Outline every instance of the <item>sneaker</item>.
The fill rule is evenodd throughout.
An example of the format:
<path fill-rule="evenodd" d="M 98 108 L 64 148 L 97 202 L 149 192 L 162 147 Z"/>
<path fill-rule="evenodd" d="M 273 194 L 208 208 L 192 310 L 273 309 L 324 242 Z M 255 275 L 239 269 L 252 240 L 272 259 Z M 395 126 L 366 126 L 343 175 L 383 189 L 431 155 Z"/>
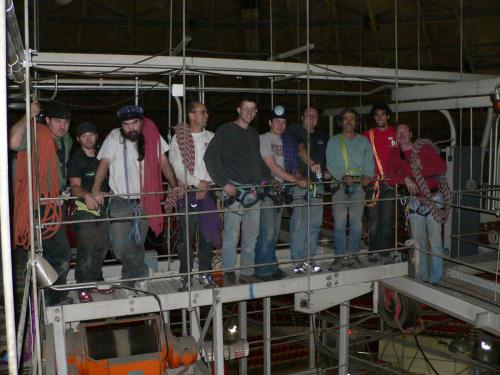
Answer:
<path fill-rule="evenodd" d="M 293 272 L 297 274 L 298 274 L 304 273 L 304 265 L 305 264 L 301 263 L 299 264 L 298 264 L 294 267 Z"/>
<path fill-rule="evenodd" d="M 120 296 L 124 298 L 133 298 L 137 296 L 137 294 L 135 291 L 128 289 L 124 288 L 120 288 L 119 291 Z"/>
<path fill-rule="evenodd" d="M 135 288 L 138 289 L 145 291 L 148 291 L 148 287 L 149 283 L 150 280 L 145 279 L 145 280 L 136 281 L 135 284 Z"/>
<path fill-rule="evenodd" d="M 363 267 L 363 264 L 359 257 L 360 256 L 353 256 L 351 259 L 353 263 L 354 267 L 359 268 Z"/>
<path fill-rule="evenodd" d="M 229 285 L 233 284 L 233 285 L 237 283 L 237 281 L 236 276 L 234 272 L 230 271 L 231 272 L 225 272 L 224 275 L 224 285 Z"/>
<path fill-rule="evenodd" d="M 111 285 L 113 284 L 105 283 L 97 283 L 95 288 L 92 288 L 91 291 L 92 293 L 111 294 L 114 292 L 114 287 Z"/>
<path fill-rule="evenodd" d="M 79 292 L 79 299 L 80 303 L 84 303 L 93 302 L 93 299 L 90 292 L 86 290 L 83 290 Z"/>
<path fill-rule="evenodd" d="M 217 286 L 213 280 L 211 275 L 209 274 L 204 274 L 200 276 L 199 281 L 202 286 L 207 289 L 213 288 Z"/>
<path fill-rule="evenodd" d="M 277 268 L 274 272 L 272 276 L 277 280 L 287 277 L 287 273 L 282 270 L 279 268 Z"/>
<path fill-rule="evenodd" d="M 348 265 L 345 259 L 343 258 L 340 259 L 332 262 L 328 268 L 329 271 L 338 272 L 346 269 Z"/>
<path fill-rule="evenodd" d="M 188 291 L 189 289 L 188 280 L 188 276 L 182 276 L 180 282 L 179 292 L 181 292 Z M 193 287 L 193 280 L 191 277 L 191 290 Z"/>
<path fill-rule="evenodd" d="M 381 263 L 380 262 L 380 255 L 377 253 L 370 255 L 369 258 L 369 262 L 375 264 Z"/>
<path fill-rule="evenodd" d="M 257 277 L 252 274 L 250 275 L 239 275 L 239 282 L 242 284 L 252 284 L 256 282 L 260 281 Z"/>
<path fill-rule="evenodd" d="M 306 261 L 304 261 L 303 266 L 304 269 L 311 269 L 309 270 L 313 273 L 317 273 L 322 271 L 322 268 L 313 261 L 310 261 L 309 263 Z"/>

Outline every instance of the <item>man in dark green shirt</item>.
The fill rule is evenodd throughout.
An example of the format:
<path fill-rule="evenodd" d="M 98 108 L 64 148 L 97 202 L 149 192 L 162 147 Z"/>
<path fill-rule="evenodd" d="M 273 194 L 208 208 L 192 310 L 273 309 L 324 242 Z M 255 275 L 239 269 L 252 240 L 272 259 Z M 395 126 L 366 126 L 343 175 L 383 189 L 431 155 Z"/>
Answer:
<path fill-rule="evenodd" d="M 72 140 L 68 133 L 71 117 L 71 112 L 69 108 L 62 104 L 54 102 L 50 104 L 45 113 L 45 122 L 57 146 L 57 176 L 39 176 L 48 179 L 57 178 L 58 190 L 60 193 L 65 189 L 67 177 L 66 166 L 69 156 L 72 144 Z M 56 284 L 65 284 L 71 256 L 71 251 L 66 232 L 66 227 L 62 224 L 57 231 L 49 238 L 42 239 L 43 256 L 54 268 L 59 276 Z M 26 118 L 23 117 L 11 128 L 10 133 L 9 145 L 12 150 L 17 151 L 23 151 L 27 149 L 26 123 Z M 48 306 L 52 305 L 63 304 L 72 302 L 71 298 L 67 296 L 67 292 L 58 292 L 47 288 L 45 295 L 45 301 Z M 37 101 L 31 104 L 31 115 L 33 119 L 40 114 L 40 107 Z M 44 202 L 40 203 L 40 216 L 42 217 L 45 210 Z M 63 210 L 61 220 L 65 220 L 64 208 Z M 14 196 L 14 199 L 20 199 Z"/>

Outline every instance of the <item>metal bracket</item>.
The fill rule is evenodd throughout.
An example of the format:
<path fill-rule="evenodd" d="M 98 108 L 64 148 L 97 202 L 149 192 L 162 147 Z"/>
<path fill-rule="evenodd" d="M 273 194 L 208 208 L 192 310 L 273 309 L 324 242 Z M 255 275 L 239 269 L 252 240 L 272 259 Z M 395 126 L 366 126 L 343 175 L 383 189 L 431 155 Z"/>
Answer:
<path fill-rule="evenodd" d="M 334 289 L 329 288 L 317 290 L 310 294 L 305 292 L 295 293 L 294 297 L 295 299 L 294 307 L 296 311 L 311 314 L 316 313 L 323 310 L 360 296 L 371 291 L 374 283 L 370 282 L 356 284 L 337 287 Z"/>

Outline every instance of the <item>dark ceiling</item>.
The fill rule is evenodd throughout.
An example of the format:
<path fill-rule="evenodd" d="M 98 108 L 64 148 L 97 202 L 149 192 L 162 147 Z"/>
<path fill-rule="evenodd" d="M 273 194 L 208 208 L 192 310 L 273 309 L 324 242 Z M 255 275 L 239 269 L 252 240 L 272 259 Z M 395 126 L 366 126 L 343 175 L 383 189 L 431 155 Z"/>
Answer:
<path fill-rule="evenodd" d="M 500 74 L 500 7 L 499 0 L 309 0 L 310 42 L 316 45 L 309 55 L 312 63 L 394 68 L 397 60 L 399 68 L 430 70 Z M 183 32 L 183 1 L 179 0 L 47 0 L 37 2 L 36 16 L 30 14 L 31 47 L 40 51 L 106 54 L 166 55 L 181 41 Z M 282 52 L 307 44 L 307 2 L 303 0 L 185 0 L 185 33 L 193 38 L 186 48 L 186 56 L 195 56 L 265 60 Z M 128 99 L 132 93 L 108 92 L 103 95 L 97 93 L 63 92 L 56 99 L 89 108 L 76 110 L 78 120 L 90 115 L 103 123 L 103 130 L 115 126 L 112 115 L 118 104 Z M 207 94 L 207 103 L 212 114 L 211 126 L 231 118 L 234 113 L 235 95 Z M 311 97 L 311 101 L 321 108 L 368 104 L 376 100 L 389 99 L 389 91 L 369 98 Z M 159 122 L 167 122 L 165 109 L 169 99 L 165 93 L 142 93 L 141 100 L 149 113 Z M 328 90 L 358 90 L 362 84 L 345 82 L 314 82 L 314 88 Z M 276 98 L 296 110 L 305 104 L 305 98 L 289 95 Z M 237 84 L 241 87 L 269 87 L 269 80 L 243 78 Z M 235 85 L 230 80 L 219 77 L 208 77 L 208 84 L 214 86 Z M 23 28 L 23 0 L 14 2 L 22 31 Z M 260 95 L 261 107 L 270 107 L 268 95 Z M 286 87 L 305 88 L 304 82 L 286 82 Z M 287 61 L 305 61 L 307 55 L 301 54 Z M 422 119 L 432 125 L 442 120 Z M 37 39 L 33 38 L 37 18 Z M 377 86 L 363 84 L 366 90 Z"/>

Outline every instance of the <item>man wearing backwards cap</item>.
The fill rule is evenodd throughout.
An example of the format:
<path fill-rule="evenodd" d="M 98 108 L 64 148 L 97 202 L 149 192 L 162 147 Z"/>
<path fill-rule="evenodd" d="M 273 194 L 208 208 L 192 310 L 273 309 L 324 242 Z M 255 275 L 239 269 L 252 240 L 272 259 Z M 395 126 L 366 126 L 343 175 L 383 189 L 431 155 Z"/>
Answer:
<path fill-rule="evenodd" d="M 287 112 L 284 106 L 278 105 L 274 107 L 269 121 L 270 131 L 260 135 L 260 152 L 263 159 L 270 170 L 275 180 L 279 183 L 287 182 L 296 184 L 302 188 L 306 188 L 308 184 L 306 179 L 297 175 L 291 163 L 295 164 L 295 160 L 287 160 L 288 158 L 293 159 L 297 158 L 297 152 L 298 142 L 290 143 L 284 134 L 287 123 Z M 260 219 L 260 229 L 255 252 L 255 265 L 277 262 L 276 253 L 276 245 L 278 240 L 281 227 L 281 217 L 283 208 L 276 208 L 272 207 L 282 203 L 272 199 L 271 196 L 267 196 L 261 204 Z M 255 275 L 263 280 L 269 280 L 278 279 L 284 276 L 284 272 L 280 270 L 277 264 L 261 266 L 255 267 Z"/>
<path fill-rule="evenodd" d="M 150 270 L 144 261 L 145 250 L 144 245 L 149 225 L 158 235 L 162 229 L 162 217 L 157 216 L 146 219 L 136 218 L 128 220 L 128 217 L 142 216 L 148 213 L 148 208 L 152 198 L 157 206 L 157 213 L 161 214 L 160 200 L 162 196 L 155 194 L 140 195 L 149 190 L 151 180 L 155 180 L 155 187 L 152 191 L 162 191 L 160 169 L 168 181 L 176 197 L 182 196 L 184 190 L 177 186 L 177 181 L 172 167 L 165 154 L 169 148 L 166 142 L 159 134 L 155 124 L 149 119 L 144 117 L 144 111 L 140 106 L 130 105 L 118 110 L 117 115 L 122 127 L 112 130 L 106 138 L 97 156 L 100 161 L 95 177 L 92 193 L 99 204 L 103 204 L 104 200 L 101 191 L 101 187 L 109 169 L 109 184 L 113 194 L 120 195 L 111 198 L 109 204 L 109 215 L 111 219 L 124 217 L 123 220 L 111 220 L 109 231 L 112 249 L 114 254 L 123 265 L 122 272 L 122 278 L 139 278 L 148 276 Z"/>
<path fill-rule="evenodd" d="M 72 154 L 67 164 L 69 181 L 72 195 L 81 199 L 74 201 L 75 209 L 72 215 L 72 220 L 78 221 L 83 220 L 90 220 L 104 217 L 105 206 L 100 206 L 91 193 L 95 174 L 98 164 L 96 144 L 98 137 L 96 126 L 89 122 L 82 122 L 77 129 L 77 141 L 81 147 Z M 92 282 L 102 280 L 102 265 L 108 250 L 108 222 L 97 221 L 82 223 L 76 223 L 72 225 L 76 235 L 77 243 L 77 256 L 75 278 L 78 283 Z M 92 297 L 88 290 L 81 290 L 79 294 L 80 302 L 92 302 Z M 107 180 L 101 187 L 102 192 L 108 191 Z"/>
<path fill-rule="evenodd" d="M 56 158 L 57 176 L 39 176 L 42 178 L 47 178 L 48 186 L 52 186 L 57 183 L 57 190 L 60 194 L 66 187 L 66 181 L 67 177 L 66 168 L 66 163 L 68 159 L 72 145 L 72 140 L 68 133 L 71 117 L 71 112 L 68 107 L 60 103 L 52 102 L 49 105 L 45 113 L 45 122 L 49 131 L 55 142 L 57 147 L 56 153 L 49 157 Z M 55 269 L 59 277 L 56 284 L 65 284 L 71 256 L 71 249 L 66 234 L 66 227 L 62 225 L 48 238 L 43 238 L 42 243 L 44 257 Z M 11 149 L 18 152 L 27 150 L 26 123 L 26 118 L 22 117 L 11 129 L 9 143 Z M 45 290 L 45 301 L 48 306 L 53 305 L 72 302 L 71 298 L 67 296 L 67 292 L 59 292 L 49 289 Z M 35 101 L 31 103 L 30 110 L 33 119 L 40 114 L 40 104 Z M 40 217 L 44 217 L 46 207 L 44 203 L 41 206 Z M 40 138 L 37 145 L 39 157 L 42 143 Z M 26 199 L 19 196 L 16 192 L 20 190 L 15 188 L 15 199 Z M 49 160 L 39 161 L 49 164 L 53 159 Z M 61 220 L 65 220 L 63 209 Z M 43 135 L 39 131 L 39 137 Z M 26 215 L 23 211 L 20 215 Z M 17 181 L 19 176 L 15 176 Z M 46 192 L 40 192 L 42 195 Z"/>

